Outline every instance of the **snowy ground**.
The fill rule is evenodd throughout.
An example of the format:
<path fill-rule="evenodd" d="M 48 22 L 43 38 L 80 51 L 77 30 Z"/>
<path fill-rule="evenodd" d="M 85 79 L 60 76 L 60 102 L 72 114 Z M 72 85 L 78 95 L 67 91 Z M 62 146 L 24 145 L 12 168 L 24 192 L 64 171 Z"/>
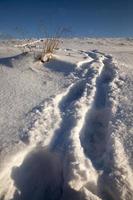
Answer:
<path fill-rule="evenodd" d="M 55 53 L 53 60 L 44 64 L 35 61 L 33 53 L 25 54 L 21 52 L 20 46 L 26 44 L 30 41 L 1 41 L 0 46 L 0 152 L 0 200 L 89 200 L 133 200 L 133 125 L 132 121 L 133 117 L 133 82 L 132 78 L 133 74 L 132 68 L 133 58 L 133 40 L 129 38 L 123 39 L 81 39 L 75 38 L 73 39 L 64 39 L 59 48 Z M 42 44 L 38 41 L 31 41 L 30 44 L 35 45 L 39 49 Z"/>

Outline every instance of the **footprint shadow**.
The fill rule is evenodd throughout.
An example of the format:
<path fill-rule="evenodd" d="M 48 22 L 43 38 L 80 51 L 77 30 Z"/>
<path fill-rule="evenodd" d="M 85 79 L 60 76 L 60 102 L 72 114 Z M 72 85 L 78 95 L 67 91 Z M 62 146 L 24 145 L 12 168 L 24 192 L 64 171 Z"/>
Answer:
<path fill-rule="evenodd" d="M 36 200 L 45 200 L 43 199 L 50 200 L 59 200 L 61 196 L 62 192 L 62 172 L 61 165 L 62 167 L 60 160 L 59 155 L 52 153 L 45 149 L 39 148 L 38 148 L 33 151 L 26 157 L 20 167 L 13 167 L 11 176 L 14 182 L 16 189 L 14 196 L 11 200 L 31 200 L 29 199 Z"/>
<path fill-rule="evenodd" d="M 12 199 L 9 200 L 71 200 L 85 200 L 81 192 L 80 191 L 76 191 L 73 189 L 68 185 L 64 185 L 63 176 L 63 168 L 61 160 L 59 154 L 51 152 L 49 150 L 41 148 L 38 148 L 30 152 L 19 167 L 15 167 L 12 169 L 11 178 L 13 179 L 16 190 Z"/>

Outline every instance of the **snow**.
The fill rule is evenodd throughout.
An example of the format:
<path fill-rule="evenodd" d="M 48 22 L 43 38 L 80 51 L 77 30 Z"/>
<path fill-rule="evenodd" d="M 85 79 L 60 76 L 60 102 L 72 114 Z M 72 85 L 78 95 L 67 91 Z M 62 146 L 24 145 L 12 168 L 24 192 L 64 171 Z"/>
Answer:
<path fill-rule="evenodd" d="M 25 53 L 21 53 L 22 48 L 28 45 L 36 45 L 42 48 L 41 40 L 21 41 L 1 41 L 0 54 L 0 128 L 0 199 L 9 200 L 30 200 L 28 199 L 41 200 L 47 199 L 56 200 L 82 200 L 133 200 L 133 145 L 132 118 L 133 86 L 132 82 L 133 40 L 129 38 L 96 38 L 74 38 L 72 39 L 63 39 L 63 42 L 55 53 L 50 61 L 43 64 L 35 60 L 33 52 Z"/>

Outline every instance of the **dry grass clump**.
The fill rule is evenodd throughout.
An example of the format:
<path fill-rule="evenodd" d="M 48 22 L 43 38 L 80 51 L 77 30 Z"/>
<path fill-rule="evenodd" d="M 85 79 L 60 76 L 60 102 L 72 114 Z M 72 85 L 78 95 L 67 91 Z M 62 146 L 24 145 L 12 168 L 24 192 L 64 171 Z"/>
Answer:
<path fill-rule="evenodd" d="M 40 59 L 42 62 L 46 62 L 50 60 L 51 59 L 54 52 L 58 47 L 60 42 L 61 41 L 57 38 L 53 38 L 55 37 L 51 38 L 47 38 L 44 42 L 43 49 L 43 51 L 41 52 Z"/>
<path fill-rule="evenodd" d="M 45 30 L 45 38 L 46 38 L 43 42 L 43 49 L 40 56 L 39 55 L 39 60 L 41 60 L 41 62 L 47 62 L 52 58 L 55 51 L 59 46 L 60 42 L 60 39 L 62 35 L 63 37 L 64 33 L 66 33 L 69 31 L 65 28 L 61 28 L 59 29 L 55 32 L 54 36 L 50 37 L 49 36 L 47 32 Z"/>
<path fill-rule="evenodd" d="M 58 47 L 60 42 L 59 39 L 55 38 L 49 38 L 51 39 L 46 39 L 45 44 L 44 52 L 45 54 L 49 53 L 53 53 L 56 48 L 57 50 L 57 46 Z"/>

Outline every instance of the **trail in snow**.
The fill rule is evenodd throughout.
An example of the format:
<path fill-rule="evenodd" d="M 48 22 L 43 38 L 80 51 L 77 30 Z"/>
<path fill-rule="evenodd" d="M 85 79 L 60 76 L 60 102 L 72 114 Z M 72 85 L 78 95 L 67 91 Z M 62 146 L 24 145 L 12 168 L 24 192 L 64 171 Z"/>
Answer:
<path fill-rule="evenodd" d="M 106 152 L 106 145 L 109 138 L 108 132 L 108 128 L 109 122 L 112 116 L 112 103 L 110 100 L 109 95 L 111 94 L 112 82 L 116 75 L 116 71 L 115 67 L 112 62 L 109 58 L 105 58 L 103 61 L 103 67 L 100 75 L 97 79 L 95 84 L 95 93 L 93 98 L 93 102 L 86 116 L 85 122 L 83 127 L 81 137 L 80 135 L 81 141 L 81 143 L 84 148 L 84 151 L 87 156 L 91 159 L 95 167 L 99 169 L 103 167 L 104 163 L 104 155 Z"/>
<path fill-rule="evenodd" d="M 54 200 L 58 199 L 63 200 L 87 199 L 98 200 L 131 200 L 133 197 L 131 177 L 133 176 L 121 142 L 117 139 L 116 135 L 112 133 L 113 127 L 113 120 L 115 120 L 115 114 L 117 107 L 117 94 L 119 90 L 117 86 L 118 77 L 116 65 L 113 61 L 112 57 L 103 54 L 99 52 L 84 52 L 87 57 L 84 61 L 77 63 L 77 67 L 72 74 L 74 78 L 74 83 L 69 86 L 66 91 L 49 100 L 44 103 L 44 107 L 39 114 L 37 119 L 28 132 L 29 138 L 29 145 L 24 151 L 15 156 L 13 161 L 0 173 L 0 183 L 2 183 L 0 190 L 0 199 L 9 200 L 30 200 L 28 199 L 40 200 L 47 199 Z M 121 157 L 121 150 L 122 151 L 123 161 Z"/>

